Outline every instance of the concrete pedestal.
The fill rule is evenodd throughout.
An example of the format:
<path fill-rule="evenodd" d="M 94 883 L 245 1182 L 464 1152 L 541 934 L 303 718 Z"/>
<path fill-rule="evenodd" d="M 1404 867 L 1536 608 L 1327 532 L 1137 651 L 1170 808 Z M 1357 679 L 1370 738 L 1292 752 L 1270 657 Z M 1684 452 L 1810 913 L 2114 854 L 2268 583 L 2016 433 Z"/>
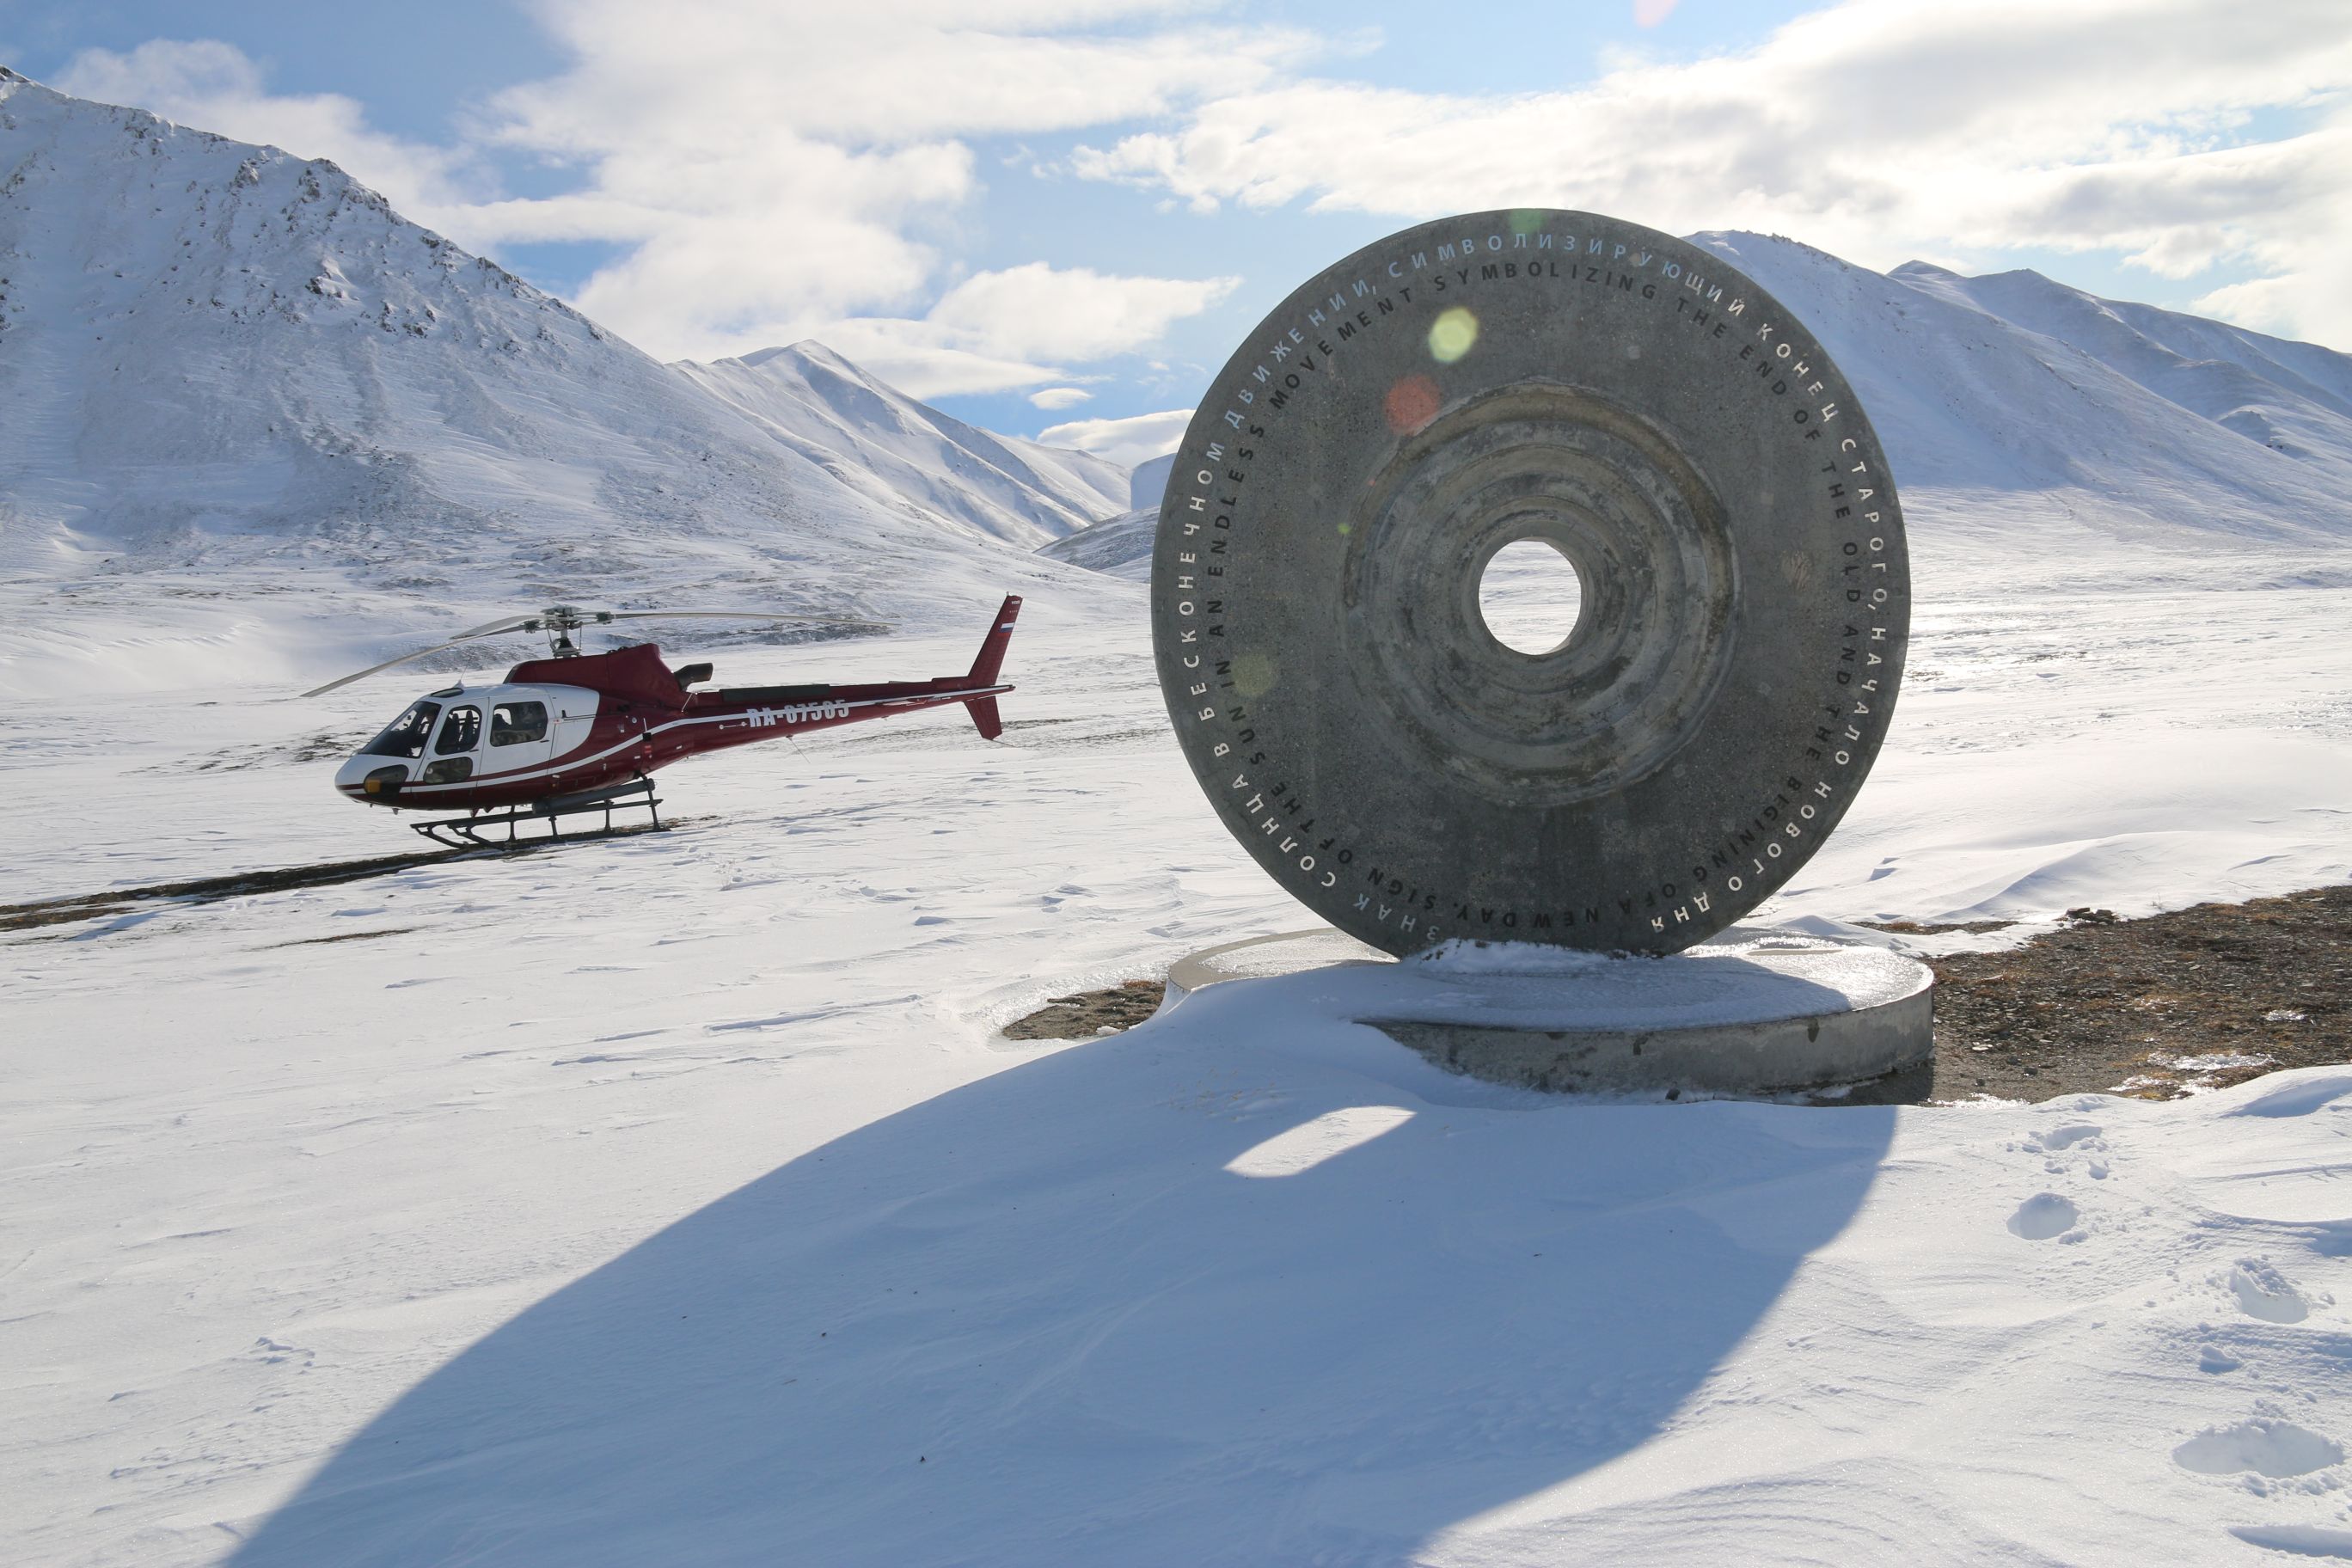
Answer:
<path fill-rule="evenodd" d="M 1932 972 L 1924 964 L 1880 949 L 1838 944 L 1790 933 L 1739 927 L 1670 957 L 1612 956 L 1513 944 L 1456 949 L 1442 956 L 1396 960 L 1333 929 L 1293 933 L 1210 947 L 1171 966 L 1167 1005 L 1206 986 L 1332 969 L 1346 1012 L 1447 1068 L 1493 1081 L 1559 1092 L 1769 1094 L 1860 1082 L 1918 1065 L 1932 1056 Z"/>

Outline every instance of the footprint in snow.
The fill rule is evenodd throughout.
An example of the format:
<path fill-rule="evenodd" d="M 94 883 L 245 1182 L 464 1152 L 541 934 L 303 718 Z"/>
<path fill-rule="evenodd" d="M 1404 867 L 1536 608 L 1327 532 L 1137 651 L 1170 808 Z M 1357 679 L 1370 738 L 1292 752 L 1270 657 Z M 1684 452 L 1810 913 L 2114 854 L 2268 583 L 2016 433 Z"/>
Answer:
<path fill-rule="evenodd" d="M 2293 1478 L 2342 1462 L 2345 1450 L 2331 1439 L 2289 1422 L 2274 1418 L 2256 1418 L 2227 1427 L 2209 1428 L 2174 1448 L 2172 1458 L 2183 1468 L 2201 1474 L 2224 1475 L 2250 1471 L 2273 1479 Z"/>
<path fill-rule="evenodd" d="M 2087 1123 L 2071 1123 L 2029 1135 L 2022 1147 L 2047 1154 L 2044 1169 L 2054 1174 L 2065 1171 L 2069 1156 L 2082 1155 L 2084 1173 L 2095 1179 L 2104 1180 L 2110 1174 L 2102 1127 Z"/>
<path fill-rule="evenodd" d="M 2250 1316 L 2274 1323 L 2298 1323 L 2309 1315 L 2309 1302 L 2278 1270 L 2263 1258 L 2240 1259 L 2230 1274 L 2228 1284 L 2241 1309 Z"/>
<path fill-rule="evenodd" d="M 2079 1218 L 2078 1209 L 2071 1201 L 2059 1194 L 2044 1192 L 2032 1196 L 2021 1203 L 2007 1222 L 2008 1227 L 2013 1234 L 2029 1240 L 2042 1240 L 2057 1237 L 2074 1228 Z"/>

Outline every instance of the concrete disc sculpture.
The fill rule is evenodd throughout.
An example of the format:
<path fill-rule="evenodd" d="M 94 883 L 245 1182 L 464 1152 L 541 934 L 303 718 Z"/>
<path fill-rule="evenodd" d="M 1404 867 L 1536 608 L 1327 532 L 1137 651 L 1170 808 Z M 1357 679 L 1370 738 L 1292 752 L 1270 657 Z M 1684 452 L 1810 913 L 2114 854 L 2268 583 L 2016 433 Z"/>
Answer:
<path fill-rule="evenodd" d="M 1412 228 L 1358 251 L 1297 289 L 1250 335 L 1204 395 L 1176 458 L 1155 538 L 1151 603 L 1159 674 L 1184 753 L 1226 825 L 1276 879 L 1333 926 L 1398 955 L 1467 936 L 1612 951 L 1673 952 L 1726 928 L 1788 879 L 1850 807 L 1885 733 L 1908 637 L 1908 575 L 1902 520 L 1883 451 L 1851 388 L 1802 323 L 1717 253 L 1620 220 L 1574 211 L 1523 210 L 1467 215 Z M 1574 569 L 1581 608 L 1563 642 L 1540 653 L 1515 652 L 1489 631 L 1479 606 L 1482 574 L 1504 546 L 1530 539 L 1556 549 Z"/>

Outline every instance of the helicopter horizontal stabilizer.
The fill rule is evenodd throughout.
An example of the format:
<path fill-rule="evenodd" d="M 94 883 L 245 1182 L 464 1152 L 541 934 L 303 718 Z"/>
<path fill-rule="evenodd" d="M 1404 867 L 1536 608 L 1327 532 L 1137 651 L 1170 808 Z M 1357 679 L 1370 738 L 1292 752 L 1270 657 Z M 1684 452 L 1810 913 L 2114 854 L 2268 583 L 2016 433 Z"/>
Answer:
<path fill-rule="evenodd" d="M 1003 728 L 995 696 L 967 699 L 965 704 L 982 740 L 993 741 L 1003 733 Z"/>

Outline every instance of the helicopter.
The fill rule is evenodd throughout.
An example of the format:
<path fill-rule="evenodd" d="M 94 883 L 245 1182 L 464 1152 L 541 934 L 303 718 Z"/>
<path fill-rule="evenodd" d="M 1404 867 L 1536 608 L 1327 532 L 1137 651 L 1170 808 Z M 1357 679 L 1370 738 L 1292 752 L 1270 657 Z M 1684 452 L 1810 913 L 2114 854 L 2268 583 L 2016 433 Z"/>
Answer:
<path fill-rule="evenodd" d="M 563 818 L 601 811 L 611 832 L 614 809 L 642 807 L 662 827 L 650 773 L 685 756 L 961 702 L 984 741 L 1003 732 L 996 698 L 1015 689 L 997 679 L 1023 599 L 1007 595 L 969 671 L 960 676 L 855 685 L 806 684 L 690 689 L 711 682 L 715 667 L 706 662 L 670 668 L 653 643 L 629 644 L 594 654 L 583 651 L 572 636 L 586 627 L 635 619 L 690 617 L 817 622 L 832 626 L 879 627 L 870 621 L 736 611 L 603 611 L 562 605 L 478 626 L 303 693 L 311 699 L 398 665 L 478 638 L 543 630 L 551 640 L 549 656 L 517 664 L 494 686 L 453 685 L 421 697 L 337 770 L 333 785 L 346 799 L 400 809 L 463 811 L 465 815 L 410 825 L 416 833 L 456 848 L 515 844 L 519 825 L 543 821 L 558 838 Z"/>

